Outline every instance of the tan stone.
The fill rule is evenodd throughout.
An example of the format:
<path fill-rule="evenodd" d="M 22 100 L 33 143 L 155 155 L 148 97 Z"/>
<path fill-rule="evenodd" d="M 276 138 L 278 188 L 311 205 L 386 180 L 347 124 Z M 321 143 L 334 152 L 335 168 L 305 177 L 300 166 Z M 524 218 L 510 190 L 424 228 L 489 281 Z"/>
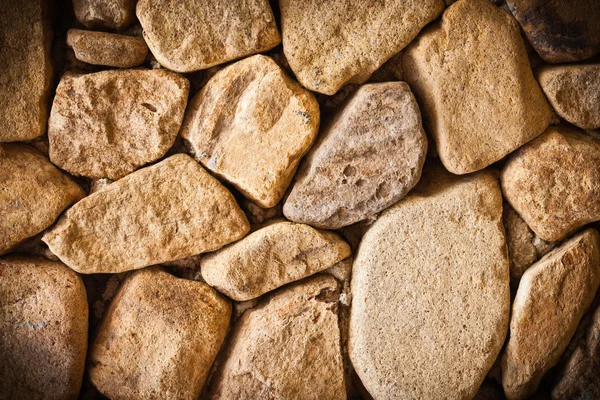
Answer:
<path fill-rule="evenodd" d="M 135 21 L 135 8 L 137 0 L 73 0 L 73 6 L 76 18 L 81 23 L 88 28 L 94 29 L 103 28 L 119 30 L 125 28 Z"/>
<path fill-rule="evenodd" d="M 440 22 L 425 30 L 406 50 L 403 65 L 404 77 L 420 102 L 428 130 L 434 138 L 439 156 L 446 168 L 456 174 L 464 174 L 479 170 L 499 160 L 514 150 L 543 132 L 549 124 L 552 116 L 551 111 L 543 94 L 533 76 L 518 24 L 508 13 L 485 0 L 460 0 L 453 4 L 444 13 Z"/>
<path fill-rule="evenodd" d="M 88 336 L 88 309 L 85 287 L 80 277 L 61 263 L 37 258 L 13 257 L 0 258 L 0 398 L 17 400 L 44 399 L 78 399 L 84 371 Z"/>
<path fill-rule="evenodd" d="M 205 284 L 175 277 L 157 267 L 151 267 L 134 273 L 125 280 L 111 304 L 101 325 L 91 351 L 89 372 L 91 380 L 100 392 L 112 399 L 197 399 L 205 383 L 211 366 L 226 336 L 231 314 L 231 304 Z"/>
<path fill-rule="evenodd" d="M 327 2 L 279 0 L 284 50 L 286 58 L 299 81 L 308 89 L 333 96 L 345 83 L 364 83 L 372 73 L 407 45 L 424 26 L 436 18 L 444 8 L 444 2 L 440 0 L 393 0 L 374 2 L 354 0 Z"/>
<path fill-rule="evenodd" d="M 0 254 L 4 254 L 24 240 L 42 231 L 51 225 L 64 209 L 84 197 L 85 193 L 78 185 L 55 167 L 40 153 L 31 146 L 20 144 L 5 144 L 0 146 Z"/>
<path fill-rule="evenodd" d="M 85 198 L 67 211 L 53 228 L 42 237 L 53 253 L 70 267 L 81 273 L 113 273 L 142 268 L 146 266 L 179 259 L 205 252 L 214 251 L 231 242 L 242 238 L 249 230 L 248 221 L 228 190 L 187 155 L 177 154 L 149 167 L 139 170 Z"/>
<path fill-rule="evenodd" d="M 140 0 L 137 4 L 136 12 L 144 31 L 144 37 L 150 49 L 162 66 L 180 72 L 189 72 L 204 69 L 236 59 L 268 50 L 279 44 L 281 40 L 268 0 L 244 0 L 210 1 L 183 0 L 166 2 L 162 0 Z"/>
<path fill-rule="evenodd" d="M 171 72 L 156 70 L 110 70 L 91 74 L 63 76 L 58 86 L 49 121 L 50 160 L 72 174 L 96 178 L 119 179 L 147 163 L 161 158 L 173 144 L 182 122 L 187 101 L 189 86 L 187 79 Z"/>
<path fill-rule="evenodd" d="M 143 39 L 138 37 L 121 35 L 109 33 L 74 29 L 70 29 L 67 33 L 67 43 L 73 50 L 77 59 L 84 62 L 95 65 L 101 65 L 122 68 L 131 68 L 142 64 L 145 60 L 148 51 L 148 47 Z"/>
<path fill-rule="evenodd" d="M 218 367 L 209 386 L 207 399 L 253 399 L 257 400 L 278 399 L 329 400 L 346 399 L 342 356 L 340 350 L 340 336 L 337 313 L 339 288 L 334 278 L 328 275 L 320 275 L 282 289 L 262 301 L 255 307 L 246 311 L 234 325 L 224 352 L 222 362 Z"/>
<path fill-rule="evenodd" d="M 8 0 L 1 3 L 0 12 L 0 64 L 2 68 L 0 75 L 0 142 L 8 142 L 28 140 L 38 137 L 45 132 L 48 115 L 48 97 L 52 76 L 52 67 L 50 58 L 51 34 L 49 23 L 49 10 L 45 0 L 12 1 Z"/>
<path fill-rule="evenodd" d="M 572 238 L 558 248 L 549 253 L 525 272 L 521 280 L 512 308 L 512 315 L 510 325 L 510 337 L 502 357 L 503 383 L 504 390 L 508 399 L 524 399 L 534 393 L 543 375 L 556 364 L 574 334 L 580 319 L 592 302 L 600 282 L 600 237 L 597 231 L 589 229 Z"/>
<path fill-rule="evenodd" d="M 308 150 L 316 137 L 319 125 L 319 108 L 314 96 L 288 77 L 278 65 L 269 57 L 257 55 L 235 63 L 218 72 L 192 100 L 182 127 L 181 135 L 188 143 L 197 160 L 207 168 L 232 184 L 246 196 L 263 207 L 273 207 L 282 197 L 293 176 L 300 159 Z"/>
<path fill-rule="evenodd" d="M 501 174 L 503 192 L 506 199 L 538 237 L 548 241 L 554 241 L 562 239 L 586 224 L 600 219 L 600 138 L 585 133 L 566 126 L 550 126 L 542 136 L 522 147 L 509 158 Z"/>
<path fill-rule="evenodd" d="M 258 297 L 276 288 L 324 270 L 351 255 L 350 247 L 335 233 L 318 230 L 306 225 L 283 221 L 274 223 L 252 233 L 243 239 L 203 258 L 201 265 L 202 276 L 207 283 L 234 300 L 243 301 Z"/>
<path fill-rule="evenodd" d="M 363 85 L 335 115 L 329 125 L 322 130 L 317 141 L 302 163 L 282 210 L 288 219 L 326 229 L 337 229 L 367 218 L 397 202 L 418 182 L 427 151 L 427 140 L 422 125 L 418 106 L 408 86 L 403 81 Z"/>
<path fill-rule="evenodd" d="M 585 129 L 595 129 L 600 128 L 600 63 L 594 64 L 550 66 L 543 66 L 537 73 L 538 80 L 551 105 L 560 117 L 575 125 Z"/>
<path fill-rule="evenodd" d="M 350 324 L 349 352 L 353 365 L 367 390 L 375 399 L 472 399 L 501 350 L 507 331 L 510 305 L 509 270 L 502 219 L 502 197 L 496 178 L 487 171 L 461 178 L 451 175 L 438 164 L 426 168 L 420 185 L 401 201 L 384 212 L 364 235 L 355 260 L 352 273 L 352 304 Z"/>

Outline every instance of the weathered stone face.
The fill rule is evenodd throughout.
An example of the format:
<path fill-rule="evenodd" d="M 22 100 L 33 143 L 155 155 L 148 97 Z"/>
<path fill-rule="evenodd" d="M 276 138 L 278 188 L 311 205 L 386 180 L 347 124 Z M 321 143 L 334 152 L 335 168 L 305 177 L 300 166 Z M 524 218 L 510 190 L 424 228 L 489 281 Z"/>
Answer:
<path fill-rule="evenodd" d="M 137 0 L 73 0 L 73 6 L 76 18 L 81 23 L 88 28 L 93 29 L 122 29 L 135 22 L 135 8 Z"/>
<path fill-rule="evenodd" d="M 67 33 L 67 43 L 73 50 L 77 59 L 90 64 L 108 66 L 122 68 L 129 68 L 138 66 L 144 62 L 148 52 L 148 48 L 144 40 L 138 37 L 121 35 L 109 33 L 74 29 L 70 29 Z"/>

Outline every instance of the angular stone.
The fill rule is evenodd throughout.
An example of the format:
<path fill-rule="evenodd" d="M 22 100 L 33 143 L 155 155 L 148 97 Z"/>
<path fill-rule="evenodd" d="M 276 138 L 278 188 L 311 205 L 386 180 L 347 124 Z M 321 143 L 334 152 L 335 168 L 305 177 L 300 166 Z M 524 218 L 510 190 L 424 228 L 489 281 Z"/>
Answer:
<path fill-rule="evenodd" d="M 101 393 L 113 399 L 197 399 L 206 381 L 212 364 L 225 338 L 229 325 L 231 306 L 229 302 L 205 284 L 175 277 L 157 267 L 151 267 L 134 273 L 125 280 L 112 302 L 100 327 L 91 351 L 89 372 L 91 380 Z"/>
<path fill-rule="evenodd" d="M 81 75 L 64 75 L 58 86 L 49 121 L 48 135 L 50 146 L 50 158 L 53 163 L 72 174 L 96 178 L 119 179 L 147 163 L 161 158 L 173 144 L 182 122 L 186 106 L 189 87 L 188 81 L 179 75 L 162 70 L 109 70 L 96 73 Z"/>
<path fill-rule="evenodd" d="M 64 209 L 84 197 L 85 193 L 79 186 L 48 161 L 46 157 L 30 146 L 22 144 L 5 144 L 0 146 L 0 254 L 4 254 L 26 239 L 37 234 L 50 226 Z"/>
<path fill-rule="evenodd" d="M 544 96 L 533 76 L 518 25 L 508 13 L 485 0 L 460 0 L 449 7 L 444 13 L 441 21 L 426 30 L 407 48 L 403 62 L 404 77 L 413 90 L 421 105 L 427 129 L 435 139 L 438 153 L 446 169 L 456 174 L 465 174 L 482 169 L 495 162 L 543 132 L 550 123 L 552 113 Z"/>
<path fill-rule="evenodd" d="M 375 399 L 466 399 L 473 398 L 501 349 L 507 332 L 510 302 L 509 283 L 509 266 L 502 222 L 502 196 L 496 179 L 491 173 L 483 172 L 465 177 L 453 176 L 437 164 L 426 168 L 421 184 L 400 202 L 386 210 L 364 235 L 353 266 L 349 351 L 352 363 L 367 390 Z"/>
<path fill-rule="evenodd" d="M 131 68 L 142 64 L 145 60 L 148 51 L 148 47 L 143 39 L 138 37 L 121 35 L 109 33 L 74 29 L 70 29 L 67 33 L 67 43 L 73 50 L 77 59 L 83 62 L 95 65 L 101 65 L 122 68 Z"/>
<path fill-rule="evenodd" d="M 241 238 L 249 231 L 249 223 L 230 192 L 189 156 L 178 153 L 156 164 L 133 173 L 113 183 L 85 198 L 67 211 L 53 228 L 44 235 L 43 240 L 56 255 L 70 267 L 81 273 L 116 273 L 183 258 L 205 252 L 214 251 L 229 243 Z"/>
<path fill-rule="evenodd" d="M 510 337 L 502 357 L 503 383 L 504 390 L 508 399 L 524 399 L 535 392 L 543 375 L 556 364 L 575 332 L 581 318 L 592 302 L 600 282 L 600 236 L 594 229 L 589 229 L 570 239 L 561 246 L 549 253 L 523 274 L 512 308 L 512 316 L 510 324 Z"/>
<path fill-rule="evenodd" d="M 135 8 L 137 0 L 73 0 L 73 6 L 76 18 L 81 23 L 86 27 L 92 29 L 96 29 L 100 28 L 120 30 L 132 24 L 135 20 Z"/>
<path fill-rule="evenodd" d="M 246 56 L 268 50 L 279 44 L 281 40 L 268 0 L 243 0 L 211 1 L 182 0 L 171 2 L 160 0 L 140 0 L 137 4 L 136 14 L 143 28 L 144 37 L 153 54 L 162 66 L 178 72 L 190 72 L 207 68 Z"/>
<path fill-rule="evenodd" d="M 218 72 L 192 100 L 182 127 L 181 136 L 188 141 L 190 149 L 204 166 L 232 184 L 247 197 L 265 208 L 273 207 L 281 199 L 293 176 L 300 159 L 308 150 L 316 137 L 319 125 L 319 108 L 314 96 L 288 77 L 274 61 L 267 56 L 257 55 L 233 64 Z"/>
<path fill-rule="evenodd" d="M 550 66 L 544 66 L 538 70 L 537 77 L 540 84 L 549 101 L 560 117 L 575 125 L 585 129 L 595 129 L 600 128 L 600 63 L 594 64 Z"/>
<path fill-rule="evenodd" d="M 45 132 L 48 115 L 47 101 L 52 77 L 52 67 L 50 57 L 50 51 L 52 35 L 49 24 L 49 10 L 45 0 L 29 0 L 24 2 L 18 1 L 3 1 L 0 13 L 0 25 L 2 33 L 0 37 L 0 64 L 2 68 L 0 75 L 0 142 L 8 142 L 29 140 L 40 136 Z"/>
<path fill-rule="evenodd" d="M 203 258 L 201 264 L 202 276 L 207 283 L 234 300 L 241 301 L 253 299 L 281 286 L 324 270 L 351 255 L 350 247 L 335 233 L 318 230 L 306 225 L 283 221 L 274 223 L 256 231 L 241 240 Z"/>
<path fill-rule="evenodd" d="M 418 182 L 427 151 L 427 140 L 421 124 L 421 118 L 418 106 L 407 84 L 402 81 L 363 85 L 336 114 L 328 126 L 323 129 L 317 141 L 302 163 L 296 176 L 296 180 L 284 205 L 283 212 L 288 219 L 326 229 L 336 229 L 367 218 L 397 202 Z"/>
<path fill-rule="evenodd" d="M 563 125 L 549 127 L 543 135 L 521 148 L 510 157 L 501 173 L 501 179 L 504 196 L 538 237 L 548 241 L 560 240 L 584 225 L 600 219 L 600 138 Z"/>
<path fill-rule="evenodd" d="M 536 0 L 505 0 L 514 17 L 519 21 L 528 40 L 537 52 L 546 62 L 555 63 L 578 61 L 589 58 L 600 52 L 600 3 L 596 0 L 580 0 L 558 1 Z"/>
<path fill-rule="evenodd" d="M 207 399 L 286 399 L 321 400 L 346 399 L 343 364 L 340 348 L 340 334 L 337 315 L 339 288 L 335 278 L 328 275 L 320 275 L 282 289 L 262 301 L 255 307 L 246 311 L 235 323 L 229 337 L 222 359 L 210 383 Z"/>
<path fill-rule="evenodd" d="M 59 262 L 49 261 L 41 258 L 7 257 L 0 260 L 0 399 L 78 399 L 84 371 L 88 337 L 88 307 L 85 288 L 82 279 L 74 272 Z"/>
<path fill-rule="evenodd" d="M 367 2 L 360 0 L 353 0 L 330 2 L 279 0 L 284 50 L 286 58 L 299 81 L 308 89 L 333 96 L 345 83 L 364 83 L 373 72 L 412 41 L 422 28 L 437 17 L 444 10 L 444 2 L 440 0 L 393 0 L 374 2 Z"/>

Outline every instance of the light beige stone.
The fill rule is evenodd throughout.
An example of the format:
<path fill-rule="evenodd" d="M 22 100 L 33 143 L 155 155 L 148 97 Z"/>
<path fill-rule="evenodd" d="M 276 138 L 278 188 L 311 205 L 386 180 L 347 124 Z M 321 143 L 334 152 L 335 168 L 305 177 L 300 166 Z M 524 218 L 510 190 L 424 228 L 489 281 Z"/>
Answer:
<path fill-rule="evenodd" d="M 37 258 L 15 257 L 0 258 L 0 398 L 15 400 L 48 399 L 78 399 L 84 371 L 88 337 L 88 308 L 84 284 L 79 276 L 61 263 Z"/>
<path fill-rule="evenodd" d="M 556 364 L 575 332 L 581 318 L 592 302 L 600 282 L 600 237 L 597 231 L 589 229 L 572 238 L 558 248 L 549 253 L 525 272 L 521 280 L 512 308 L 512 315 L 510 325 L 510 337 L 502 357 L 503 383 L 504 390 L 508 399 L 525 399 L 535 392 L 543 375 Z"/>
<path fill-rule="evenodd" d="M 284 0 L 279 0 L 281 19 L 284 51 L 289 64 L 302 85 L 311 90 L 333 96 L 345 83 L 364 83 L 373 72 L 412 41 L 421 29 L 439 15 L 444 8 L 444 2 L 440 0 L 393 0 L 374 2 L 359 0 L 342 0 L 325 2 Z"/>
<path fill-rule="evenodd" d="M 139 170 L 85 198 L 67 211 L 53 228 L 44 235 L 43 240 L 56 255 L 70 267 L 81 273 L 111 273 L 127 271 L 216 250 L 227 244 L 243 237 L 249 231 L 249 223 L 230 192 L 189 156 L 178 153 L 150 167 Z"/>
<path fill-rule="evenodd" d="M 65 75 L 58 85 L 51 112 L 48 131 L 51 161 L 72 174 L 96 178 L 119 179 L 147 163 L 161 158 L 173 144 L 183 120 L 190 83 L 185 78 L 170 72 L 158 70 L 110 70 L 86 75 Z"/>
<path fill-rule="evenodd" d="M 141 0 L 137 3 L 136 14 L 143 28 L 144 37 L 150 49 L 162 66 L 180 72 L 189 72 L 204 69 L 236 59 L 268 50 L 279 44 L 281 40 L 271 8 L 268 0 L 244 0 L 210 1 L 183 0 L 166 2 L 162 0 Z"/>
<path fill-rule="evenodd" d="M 141 65 L 144 61 L 148 52 L 148 48 L 145 42 L 142 38 L 109 33 L 74 29 L 70 29 L 67 33 L 67 43 L 73 50 L 77 59 L 90 64 L 122 68 L 129 68 Z"/>
<path fill-rule="evenodd" d="M 125 28 L 135 21 L 135 7 L 138 0 L 73 0 L 73 6 L 76 18 L 81 23 L 88 28 L 95 29 L 101 28 L 110 29 L 115 29 L 119 30 Z"/>
<path fill-rule="evenodd" d="M 231 183 L 247 197 L 263 207 L 273 207 L 282 197 L 293 176 L 300 159 L 308 150 L 316 137 L 319 125 L 319 108 L 314 96 L 288 77 L 270 57 L 256 55 L 233 64 L 218 72 L 192 100 L 182 127 L 181 135 L 188 143 L 197 160 L 214 173 Z"/>
<path fill-rule="evenodd" d="M 48 159 L 32 147 L 24 144 L 2 144 L 0 148 L 0 254 L 5 254 L 24 240 L 37 234 L 47 228 L 53 223 L 63 210 L 85 196 L 83 190 L 74 182 L 50 163 Z"/>
<path fill-rule="evenodd" d="M 206 399 L 253 399 L 257 400 L 278 399 L 329 400 L 346 399 L 342 356 L 340 350 L 340 335 L 337 316 L 339 288 L 335 279 L 328 275 L 320 275 L 282 289 L 245 312 L 235 323 L 230 334 L 221 362 L 212 378 Z"/>
<path fill-rule="evenodd" d="M 426 167 L 421 183 L 401 201 L 384 212 L 365 234 L 355 259 L 352 274 L 352 303 L 350 325 L 349 352 L 352 363 L 367 390 L 375 399 L 472 399 L 501 350 L 507 332 L 510 302 L 509 283 L 509 268 L 502 219 L 502 196 L 496 179 L 491 173 L 483 172 L 465 177 L 451 175 L 438 165 Z"/>
<path fill-rule="evenodd" d="M 549 124 L 552 116 L 548 103 L 533 76 L 518 25 L 511 15 L 486 0 L 460 0 L 449 7 L 444 13 L 440 22 L 427 29 L 406 50 L 403 62 L 404 77 L 420 102 L 427 128 L 434 138 L 439 156 L 447 170 L 456 174 L 464 174 L 479 170 L 499 160 L 543 132 Z"/>
<path fill-rule="evenodd" d="M 228 329 L 231 312 L 231 304 L 205 284 L 175 277 L 157 267 L 151 267 L 134 273 L 125 280 L 112 302 L 102 323 L 91 351 L 89 372 L 92 383 L 105 395 L 112 399 L 197 399 L 205 383 L 212 364 L 225 338 Z"/>
<path fill-rule="evenodd" d="M 202 276 L 207 283 L 234 300 L 241 301 L 253 299 L 281 286 L 324 270 L 351 255 L 350 247 L 335 233 L 318 230 L 306 225 L 283 221 L 273 223 L 252 233 L 243 239 L 203 258 L 201 265 Z"/>

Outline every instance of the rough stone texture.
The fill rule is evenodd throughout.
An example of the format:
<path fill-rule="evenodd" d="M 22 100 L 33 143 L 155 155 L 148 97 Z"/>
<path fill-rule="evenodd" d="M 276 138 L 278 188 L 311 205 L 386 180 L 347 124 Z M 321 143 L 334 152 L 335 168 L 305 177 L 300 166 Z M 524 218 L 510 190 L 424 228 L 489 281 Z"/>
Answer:
<path fill-rule="evenodd" d="M 88 28 L 93 29 L 113 29 L 120 30 L 128 26 L 135 21 L 135 7 L 138 0 L 73 0 L 73 6 L 76 18 L 81 23 Z"/>
<path fill-rule="evenodd" d="M 47 101 L 52 77 L 52 69 L 50 57 L 51 35 L 49 23 L 48 8 L 45 0 L 29 0 L 24 2 L 18 1 L 3 1 L 0 10 L 0 64 L 2 68 L 0 75 L 0 142 L 8 142 L 29 140 L 41 135 L 45 132 L 48 113 Z"/>
<path fill-rule="evenodd" d="M 53 228 L 44 235 L 43 239 L 57 256 L 70 267 L 81 273 L 113 273 L 136 269 L 219 249 L 223 246 L 244 236 L 249 231 L 249 223 L 230 192 L 189 156 L 178 154 L 152 166 L 139 170 L 85 198 L 67 211 Z"/>
<path fill-rule="evenodd" d="M 75 29 L 70 29 L 67 33 L 67 43 L 73 50 L 77 59 L 90 64 L 108 66 L 122 68 L 131 68 L 142 64 L 145 60 L 148 51 L 148 47 L 143 39 L 138 37 L 121 35 L 116 34 Z"/>
<path fill-rule="evenodd" d="M 205 383 L 211 366 L 225 338 L 228 329 L 231 312 L 231 304 L 206 284 L 174 277 L 157 267 L 151 267 L 134 273 L 125 280 L 111 304 L 101 325 L 90 354 L 90 378 L 100 392 L 112 399 L 197 399 Z"/>
<path fill-rule="evenodd" d="M 31 146 L 20 144 L 5 144 L 0 146 L 0 254 L 4 254 L 24 240 L 42 231 L 51 225 L 65 208 L 83 198 L 85 194 L 80 187 L 55 167 L 40 153 Z"/>
<path fill-rule="evenodd" d="M 140 0 L 137 5 L 136 13 L 144 30 L 144 37 L 150 49 L 161 65 L 178 72 L 190 72 L 207 68 L 249 55 L 269 50 L 279 44 L 281 40 L 268 0 L 244 0 L 210 1 L 183 0 L 166 2 L 162 0 Z"/>
<path fill-rule="evenodd" d="M 318 230 L 306 225 L 283 221 L 274 223 L 256 231 L 239 241 L 204 257 L 201 264 L 202 276 L 207 283 L 232 299 L 238 301 L 250 300 L 286 284 L 303 278 L 326 269 L 351 255 L 350 247 L 335 233 Z"/>
<path fill-rule="evenodd" d="M 512 316 L 510 324 L 510 337 L 502 357 L 503 385 L 507 399 L 525 399 L 536 391 L 538 385 L 545 372 L 556 364 L 575 332 L 581 318 L 592 302 L 600 282 L 600 237 L 597 231 L 589 229 L 572 238 L 558 248 L 549 253 L 524 273 L 512 307 Z"/>
<path fill-rule="evenodd" d="M 183 124 L 181 135 L 188 143 L 197 160 L 207 168 L 232 184 L 246 196 L 263 207 L 273 207 L 282 197 L 293 176 L 300 159 L 308 150 L 316 137 L 319 125 L 319 108 L 314 96 L 288 77 L 270 57 L 256 55 L 233 64 L 218 72 L 192 100 Z"/>
<path fill-rule="evenodd" d="M 335 279 L 328 275 L 321 275 L 280 290 L 243 314 L 236 322 L 229 337 L 221 363 L 213 376 L 207 399 L 254 399 L 258 400 L 277 399 L 329 400 L 346 399 L 343 364 L 340 348 L 340 335 L 337 315 L 339 288 Z"/>
<path fill-rule="evenodd" d="M 600 138 L 563 125 L 549 127 L 542 136 L 522 147 L 509 158 L 501 174 L 502 187 L 505 198 L 524 220 L 531 229 L 541 238 L 548 241 L 554 241 L 562 239 L 586 224 L 600 219 Z"/>
<path fill-rule="evenodd" d="M 600 5 L 597 0 L 505 0 L 509 8 L 522 27 L 527 38 L 540 56 L 547 62 L 556 63 L 577 61 L 592 57 L 600 52 Z"/>
<path fill-rule="evenodd" d="M 14 257 L 0 258 L 0 398 L 20 400 L 41 399 L 77 399 L 82 381 L 85 364 L 88 336 L 88 312 L 85 287 L 80 277 L 61 263 L 36 258 Z"/>
<path fill-rule="evenodd" d="M 438 154 L 444 165 L 451 173 L 464 174 L 482 169 L 495 162 L 543 132 L 550 123 L 552 113 L 544 96 L 533 76 L 518 25 L 508 13 L 485 0 L 460 0 L 449 7 L 444 13 L 441 21 L 426 30 L 406 49 L 403 65 L 404 77 L 413 90 L 422 107 L 427 129 L 435 139 Z"/>
<path fill-rule="evenodd" d="M 377 2 L 366 2 L 362 0 L 351 0 L 326 2 L 279 0 L 284 50 L 286 58 L 299 81 L 308 89 L 333 96 L 345 83 L 364 83 L 372 73 L 407 45 L 425 25 L 437 17 L 444 8 L 443 0 L 392 0 Z"/>
<path fill-rule="evenodd" d="M 488 172 L 462 177 L 452 176 L 438 164 L 427 167 L 421 183 L 401 201 L 384 212 L 363 237 L 353 266 L 349 352 L 352 362 L 366 389 L 375 399 L 472 399 L 502 348 L 508 325 L 510 301 L 509 284 L 509 266 L 502 222 L 502 197 L 496 178 Z"/>
<path fill-rule="evenodd" d="M 600 128 L 600 63 L 594 64 L 549 66 L 542 67 L 537 73 L 538 80 L 550 103 L 559 116 L 573 124 L 584 129 L 595 129 Z"/>
<path fill-rule="evenodd" d="M 427 151 L 427 140 L 421 124 L 421 118 L 418 106 L 408 86 L 404 81 L 363 85 L 333 118 L 330 124 L 321 132 L 317 141 L 299 168 L 295 182 L 283 208 L 283 212 L 288 219 L 322 228 L 335 229 L 363 220 L 397 202 L 418 182 Z"/>
<path fill-rule="evenodd" d="M 187 101 L 189 85 L 186 79 L 176 74 L 158 70 L 111 70 L 91 74 L 63 76 L 57 88 L 49 121 L 50 158 L 53 163 L 73 174 L 96 178 L 119 179 L 143 165 L 162 157 L 173 144 L 182 122 Z"/>

